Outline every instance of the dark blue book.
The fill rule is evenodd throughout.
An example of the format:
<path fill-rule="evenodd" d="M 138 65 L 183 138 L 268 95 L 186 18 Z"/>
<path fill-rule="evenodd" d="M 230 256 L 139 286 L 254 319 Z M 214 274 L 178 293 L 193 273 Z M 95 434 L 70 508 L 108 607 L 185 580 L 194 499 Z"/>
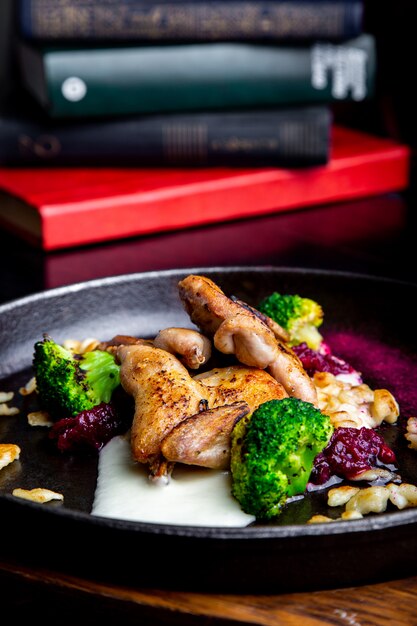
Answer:
<path fill-rule="evenodd" d="M 139 116 L 105 119 L 96 119 L 67 122 L 55 122 L 45 117 L 34 118 L 11 115 L 0 116 L 0 165 L 41 166 L 65 165 L 86 166 L 122 165 L 149 166 L 246 166 L 269 165 L 291 167 L 324 164 L 329 158 L 332 115 L 327 106 L 310 106 L 268 110 L 209 112 Z"/>
<path fill-rule="evenodd" d="M 47 41 L 79 40 L 98 41 L 104 40 L 157 41 L 163 40 L 174 41 L 208 41 L 257 40 L 288 41 L 325 39 L 330 40 L 341 40 L 355 37 L 362 32 L 363 0 L 129 0 L 20 0 L 19 21 L 21 31 L 26 38 Z"/>

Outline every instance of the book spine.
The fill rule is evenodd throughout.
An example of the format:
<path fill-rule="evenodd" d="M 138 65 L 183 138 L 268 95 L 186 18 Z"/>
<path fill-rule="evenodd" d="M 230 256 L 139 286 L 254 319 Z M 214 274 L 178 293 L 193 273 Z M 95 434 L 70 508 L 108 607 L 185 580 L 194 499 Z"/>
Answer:
<path fill-rule="evenodd" d="M 180 115 L 152 116 L 134 119 L 114 120 L 66 125 L 43 125 L 15 119 L 0 119 L 0 164 L 16 166 L 71 166 L 126 165 L 149 166 L 169 166 L 186 165 L 199 167 L 224 165 L 231 166 L 263 166 L 268 165 L 292 167 L 323 164 L 328 162 L 332 119 L 330 111 L 325 105 L 288 110 Z"/>
<path fill-rule="evenodd" d="M 362 100 L 372 95 L 375 72 L 375 43 L 372 35 L 363 34 L 359 37 L 342 43 L 318 42 L 308 46 L 280 46 L 249 43 L 214 43 L 155 45 L 128 47 L 53 50 L 45 51 L 39 61 L 41 68 L 29 63 L 30 54 L 21 54 L 22 78 L 44 106 L 46 96 L 48 113 L 53 117 L 90 116 L 265 107 L 300 104 L 327 103 L 337 100 Z M 38 89 L 33 83 L 36 76 L 44 76 L 43 87 Z"/>
<path fill-rule="evenodd" d="M 225 2 L 221 0 L 105 0 L 20 0 L 19 20 L 21 32 L 28 38 L 47 41 L 78 40 L 129 40 L 133 41 L 166 40 L 247 40 L 254 39 L 287 41 L 291 40 L 324 39 L 338 40 L 357 36 L 361 33 L 363 14 L 363 0 L 229 0 Z"/>

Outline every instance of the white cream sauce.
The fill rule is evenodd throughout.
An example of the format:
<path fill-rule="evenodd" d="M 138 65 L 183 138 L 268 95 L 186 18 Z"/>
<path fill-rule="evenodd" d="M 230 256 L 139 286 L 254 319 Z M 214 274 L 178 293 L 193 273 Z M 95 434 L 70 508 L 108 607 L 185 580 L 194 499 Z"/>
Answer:
<path fill-rule="evenodd" d="M 223 527 L 244 527 L 254 521 L 254 517 L 244 513 L 231 494 L 230 472 L 177 465 L 174 469 L 171 479 L 167 484 L 156 483 L 148 479 L 147 467 L 132 460 L 129 439 L 118 435 L 102 448 L 99 455 L 98 478 L 92 511 L 93 515 L 140 522 L 181 525 Z"/>

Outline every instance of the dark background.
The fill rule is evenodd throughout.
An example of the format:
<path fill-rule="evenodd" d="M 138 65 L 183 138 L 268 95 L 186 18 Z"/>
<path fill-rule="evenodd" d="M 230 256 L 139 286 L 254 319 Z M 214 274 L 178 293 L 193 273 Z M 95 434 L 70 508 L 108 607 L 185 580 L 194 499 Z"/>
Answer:
<path fill-rule="evenodd" d="M 416 160 L 417 139 L 415 81 L 415 59 L 417 48 L 414 19 L 416 0 L 397 0 L 390 2 L 375 0 L 364 0 L 364 30 L 375 35 L 377 50 L 376 95 L 368 101 L 333 105 L 335 121 L 351 127 L 394 139 L 411 147 L 411 172 L 409 189 L 401 195 L 399 208 L 398 200 L 368 201 L 347 204 L 343 214 L 349 222 L 341 227 L 341 208 L 333 208 L 334 218 L 332 222 L 330 210 L 326 210 L 326 221 L 320 207 L 307 221 L 305 211 L 298 215 L 282 215 L 238 224 L 214 225 L 210 228 L 195 229 L 188 233 L 174 233 L 144 238 L 128 243 L 118 251 L 118 242 L 93 247 L 89 253 L 82 250 L 45 255 L 33 251 L 26 245 L 13 239 L 12 254 L 16 266 L 24 266 L 33 290 L 35 267 L 40 278 L 39 289 L 100 276 L 105 267 L 108 252 L 111 265 L 118 273 L 179 266 L 182 257 L 184 265 L 189 256 L 181 254 L 181 237 L 191 238 L 186 244 L 195 263 L 205 265 L 208 260 L 207 247 L 201 244 L 201 238 L 209 238 L 216 251 L 216 262 L 225 264 L 242 263 L 241 246 L 237 247 L 232 243 L 237 229 L 245 229 L 249 223 L 248 234 L 239 233 L 246 246 L 252 249 L 253 243 L 251 224 L 261 228 L 270 220 L 285 229 L 287 221 L 291 230 L 301 233 L 303 239 L 300 263 L 326 267 L 345 269 L 346 264 L 342 253 L 349 246 L 348 258 L 352 264 L 348 269 L 399 275 L 407 279 L 415 276 L 413 257 L 414 242 L 417 233 L 416 190 L 417 175 Z M 13 54 L 15 34 L 13 9 L 18 4 L 17 0 L 0 0 L 0 116 L 4 111 L 37 106 L 25 92 L 19 88 L 19 77 Z M 287 250 L 279 252 L 276 236 L 271 235 L 273 242 L 261 250 L 253 250 L 253 263 L 293 264 L 295 260 Z M 309 228 L 303 230 L 300 225 L 318 220 L 322 234 L 312 236 Z M 16 294 L 14 290 L 15 281 L 10 278 L 8 296 L 17 297 L 26 280 L 19 281 Z M 323 234 L 324 223 L 333 225 L 328 240 Z M 132 251 L 129 246 L 139 247 L 141 261 L 132 266 L 131 258 L 138 258 L 138 250 Z M 11 239 L 7 233 L 0 233 L 0 244 L 4 246 Z M 96 262 L 97 254 L 101 251 L 105 257 Z M 353 235 L 354 230 L 360 226 L 362 230 Z M 67 267 L 74 268 L 74 272 L 68 274 Z M 338 239 L 339 236 L 346 237 L 342 244 Z M 339 246 L 337 252 L 333 249 L 337 241 Z M 397 222 L 387 227 L 390 219 Z M 385 262 L 384 266 L 379 266 L 382 258 Z M 305 237 L 309 238 L 310 244 L 306 244 Z"/>
<path fill-rule="evenodd" d="M 414 88 L 416 42 L 414 17 L 416 0 L 396 0 L 392 2 L 365 0 L 365 31 L 375 34 L 378 60 L 375 97 L 368 101 L 334 106 L 335 120 L 349 126 L 401 141 L 411 147 L 411 183 L 407 193 L 382 199 L 369 199 L 331 208 L 319 207 L 314 211 L 277 215 L 230 224 L 215 224 L 209 227 L 176 233 L 168 233 L 145 237 L 126 242 L 111 242 L 85 249 L 44 254 L 13 238 L 7 233 L 0 233 L 0 246 L 9 248 L 10 270 L 3 266 L 4 294 L 0 301 L 20 296 L 27 292 L 107 275 L 109 265 L 115 274 L 183 266 L 189 264 L 208 265 L 213 257 L 217 264 L 228 265 L 248 263 L 248 256 L 253 264 L 297 265 L 359 271 L 411 279 L 415 278 L 414 245 L 417 230 L 415 156 L 417 145 L 417 134 L 415 120 L 416 98 L 413 94 Z M 29 96 L 19 89 L 18 73 L 13 58 L 13 41 L 16 36 L 13 21 L 13 6 L 17 6 L 17 0 L 0 0 L 0 112 L 16 108 L 22 103 L 35 107 Z M 19 280 L 15 280 L 17 268 L 21 268 Z M 267 241 L 262 239 L 266 231 Z"/>
<path fill-rule="evenodd" d="M 12 54 L 13 30 L 13 22 L 12 9 L 14 0 L 1 0 L 0 3 L 0 112 L 3 111 L 11 96 L 13 90 L 14 80 L 17 74 L 13 71 Z"/>
<path fill-rule="evenodd" d="M 378 63 L 376 96 L 369 102 L 334 107 L 336 120 L 358 128 L 394 138 L 404 142 L 413 147 L 417 146 L 417 133 L 414 121 L 416 101 L 412 93 L 415 77 L 413 53 L 415 54 L 415 0 L 396 0 L 392 2 L 381 2 L 377 0 L 365 0 L 365 18 L 364 29 L 376 36 Z M 13 61 L 13 45 L 14 33 L 13 6 L 17 5 L 16 0 L 0 0 L 0 113 L 25 99 L 25 95 L 18 91 L 18 74 Z"/>
<path fill-rule="evenodd" d="M 406 195 L 409 213 L 408 217 L 412 234 L 417 234 L 417 217 L 414 210 L 415 201 L 417 197 L 417 169 L 416 165 L 417 135 L 416 113 L 417 107 L 417 96 L 415 96 L 415 60 L 417 49 L 417 41 L 415 29 L 416 0 L 396 0 L 392 2 L 376 0 L 364 0 L 364 31 L 374 34 L 376 39 L 377 59 L 376 90 L 373 99 L 363 102 L 333 104 L 334 117 L 336 122 L 381 136 L 388 137 L 406 144 L 411 148 L 410 185 Z M 0 0 L 0 115 L 6 111 L 13 111 L 37 106 L 24 91 L 19 88 L 19 77 L 13 54 L 15 33 L 13 8 L 17 6 L 17 0 Z"/>

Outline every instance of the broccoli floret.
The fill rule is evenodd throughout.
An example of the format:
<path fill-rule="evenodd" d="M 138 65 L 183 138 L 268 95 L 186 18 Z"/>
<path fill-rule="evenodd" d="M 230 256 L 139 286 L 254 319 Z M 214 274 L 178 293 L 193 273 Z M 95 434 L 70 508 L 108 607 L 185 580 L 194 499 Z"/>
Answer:
<path fill-rule="evenodd" d="M 81 355 L 75 355 L 49 337 L 44 335 L 44 340 L 36 343 L 34 347 L 33 366 L 39 400 L 42 407 L 54 417 L 67 417 L 74 416 L 103 402 L 109 402 L 115 388 L 120 384 L 119 367 L 110 353 L 99 350 L 94 350 Z"/>
<path fill-rule="evenodd" d="M 290 336 L 290 345 L 297 345 L 304 342 L 312 349 L 317 350 L 320 346 L 323 339 L 318 329 L 323 320 L 323 312 L 322 308 L 318 303 L 311 299 L 291 294 L 282 294 L 274 292 L 260 302 L 258 309 L 287 330 Z"/>
<path fill-rule="evenodd" d="M 292 397 L 279 400 L 270 400 L 260 405 L 255 411 L 238 422 L 232 431 L 231 442 L 231 461 L 232 493 L 246 513 L 254 515 L 258 519 L 268 519 L 278 516 L 287 498 L 304 492 L 311 473 L 316 455 L 326 446 L 333 432 L 329 417 L 309 403 Z"/>

